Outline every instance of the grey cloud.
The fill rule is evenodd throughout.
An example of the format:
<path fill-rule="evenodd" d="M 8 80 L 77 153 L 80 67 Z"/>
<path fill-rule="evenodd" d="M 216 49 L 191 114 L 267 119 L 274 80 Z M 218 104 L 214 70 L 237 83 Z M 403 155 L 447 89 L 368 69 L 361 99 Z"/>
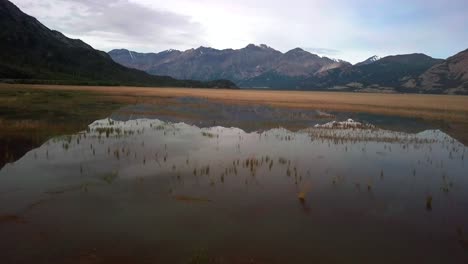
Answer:
<path fill-rule="evenodd" d="M 169 44 L 179 43 L 179 45 L 196 45 L 203 42 L 201 38 L 203 34 L 203 30 L 200 24 L 191 22 L 189 17 L 166 11 L 154 9 L 126 0 L 101 0 L 97 1 L 93 0 L 54 0 L 49 2 L 49 6 L 55 6 L 56 10 L 56 14 L 50 16 L 50 9 L 37 1 L 17 0 L 17 2 L 28 3 L 31 9 L 40 14 L 30 14 L 38 17 L 39 20 L 43 19 L 47 26 L 51 27 L 69 35 L 81 37 L 91 37 L 107 41 L 114 41 L 117 43 L 122 40 L 137 46 L 144 46 L 163 47 Z"/>

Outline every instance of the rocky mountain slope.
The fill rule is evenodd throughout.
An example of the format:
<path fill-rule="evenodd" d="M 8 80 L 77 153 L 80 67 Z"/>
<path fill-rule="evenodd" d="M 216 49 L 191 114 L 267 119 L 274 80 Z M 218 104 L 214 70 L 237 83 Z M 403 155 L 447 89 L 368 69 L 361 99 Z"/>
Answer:
<path fill-rule="evenodd" d="M 306 78 L 327 70 L 352 65 L 343 61 L 338 61 L 312 54 L 299 48 L 283 53 L 265 45 L 256 45 L 250 44 L 244 48 L 236 50 L 231 49 L 221 50 L 203 47 L 188 50 L 183 52 L 174 50 L 164 51 L 160 53 L 150 53 L 144 54 L 126 50 L 114 50 L 108 53 L 115 61 L 125 66 L 143 70 L 149 73 L 167 75 L 177 78 L 186 78 L 206 81 L 213 79 L 229 79 L 244 87 L 273 87 L 277 82 L 270 82 L 271 78 L 286 81 Z"/>
<path fill-rule="evenodd" d="M 82 41 L 68 38 L 58 31 L 50 30 L 33 17 L 27 15 L 8 0 L 0 0 L 0 54 L 0 79 L 4 81 L 50 83 L 97 84 L 130 85 L 204 87 L 236 87 L 231 81 L 213 81 L 205 83 L 198 81 L 183 81 L 164 76 L 153 76 L 141 71 L 127 68 L 116 63 L 104 52 L 96 50 Z"/>
<path fill-rule="evenodd" d="M 335 69 L 328 71 L 319 77 L 306 80 L 306 86 L 312 86 L 325 88 L 328 87 L 358 89 L 372 88 L 373 89 L 389 89 L 387 88 L 397 89 L 401 88 L 403 83 L 410 79 L 418 76 L 433 66 L 444 60 L 435 59 L 423 54 L 408 54 L 404 55 L 389 56 L 376 60 L 368 60 L 363 63 L 359 63 L 350 67 Z"/>
<path fill-rule="evenodd" d="M 440 63 L 435 65 L 416 78 L 410 79 L 405 83 L 405 87 L 412 89 L 421 89 L 426 92 L 439 93 L 468 94 L 468 49 L 455 55 Z"/>

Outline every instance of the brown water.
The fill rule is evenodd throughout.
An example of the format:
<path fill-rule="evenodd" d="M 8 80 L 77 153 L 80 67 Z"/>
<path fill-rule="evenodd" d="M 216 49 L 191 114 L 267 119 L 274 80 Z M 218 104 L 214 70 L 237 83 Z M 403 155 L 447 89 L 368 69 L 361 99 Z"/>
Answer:
<path fill-rule="evenodd" d="M 344 129 L 305 128 L 292 132 L 283 128 L 254 129 L 250 122 L 248 133 L 241 128 L 180 123 L 122 115 L 93 122 L 87 130 L 73 135 L 52 139 L 15 162 L 5 166 L 0 172 L 0 263 L 468 263 L 468 164 L 464 156 L 468 151 L 464 145 L 437 129 L 425 129 L 419 132 L 398 132 L 380 128 Z"/>

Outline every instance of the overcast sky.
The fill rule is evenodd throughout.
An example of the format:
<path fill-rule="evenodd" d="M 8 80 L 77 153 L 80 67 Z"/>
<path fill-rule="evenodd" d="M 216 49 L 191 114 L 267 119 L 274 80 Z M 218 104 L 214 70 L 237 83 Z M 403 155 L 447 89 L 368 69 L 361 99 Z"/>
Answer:
<path fill-rule="evenodd" d="M 374 55 L 384 55 L 421 52 L 437 58 L 445 58 L 468 48 L 468 0 L 285 0 L 154 0 L 13 0 L 23 11 L 37 18 L 49 28 L 58 30 L 72 38 L 80 38 L 95 48 L 106 51 L 117 48 L 125 48 L 141 52 L 157 52 L 168 49 L 184 50 L 201 46 L 207 46 L 220 49 L 229 48 L 241 48 L 250 43 L 268 45 L 283 52 L 298 47 L 323 56 L 342 59 L 355 63 Z"/>

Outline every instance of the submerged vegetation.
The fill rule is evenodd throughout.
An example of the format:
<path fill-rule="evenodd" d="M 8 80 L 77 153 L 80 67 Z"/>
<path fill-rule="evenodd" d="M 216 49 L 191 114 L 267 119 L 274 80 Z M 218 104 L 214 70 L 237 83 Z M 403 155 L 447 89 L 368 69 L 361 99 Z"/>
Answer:
<path fill-rule="evenodd" d="M 51 137 L 74 133 L 84 129 L 93 121 L 104 117 L 123 105 L 110 98 L 99 96 L 93 93 L 76 91 L 34 90 L 28 89 L 8 88 L 2 87 L 0 90 L 0 144 L 4 153 L 0 153 L 0 168 L 5 163 L 9 161 L 13 161 L 21 156 L 30 149 L 38 146 Z M 68 143 L 63 147 L 67 147 Z"/>
<path fill-rule="evenodd" d="M 118 176 L 118 172 L 114 171 L 115 172 L 112 172 L 105 174 L 102 176 L 101 177 L 102 180 L 109 184 L 111 184 L 116 180 Z"/>

